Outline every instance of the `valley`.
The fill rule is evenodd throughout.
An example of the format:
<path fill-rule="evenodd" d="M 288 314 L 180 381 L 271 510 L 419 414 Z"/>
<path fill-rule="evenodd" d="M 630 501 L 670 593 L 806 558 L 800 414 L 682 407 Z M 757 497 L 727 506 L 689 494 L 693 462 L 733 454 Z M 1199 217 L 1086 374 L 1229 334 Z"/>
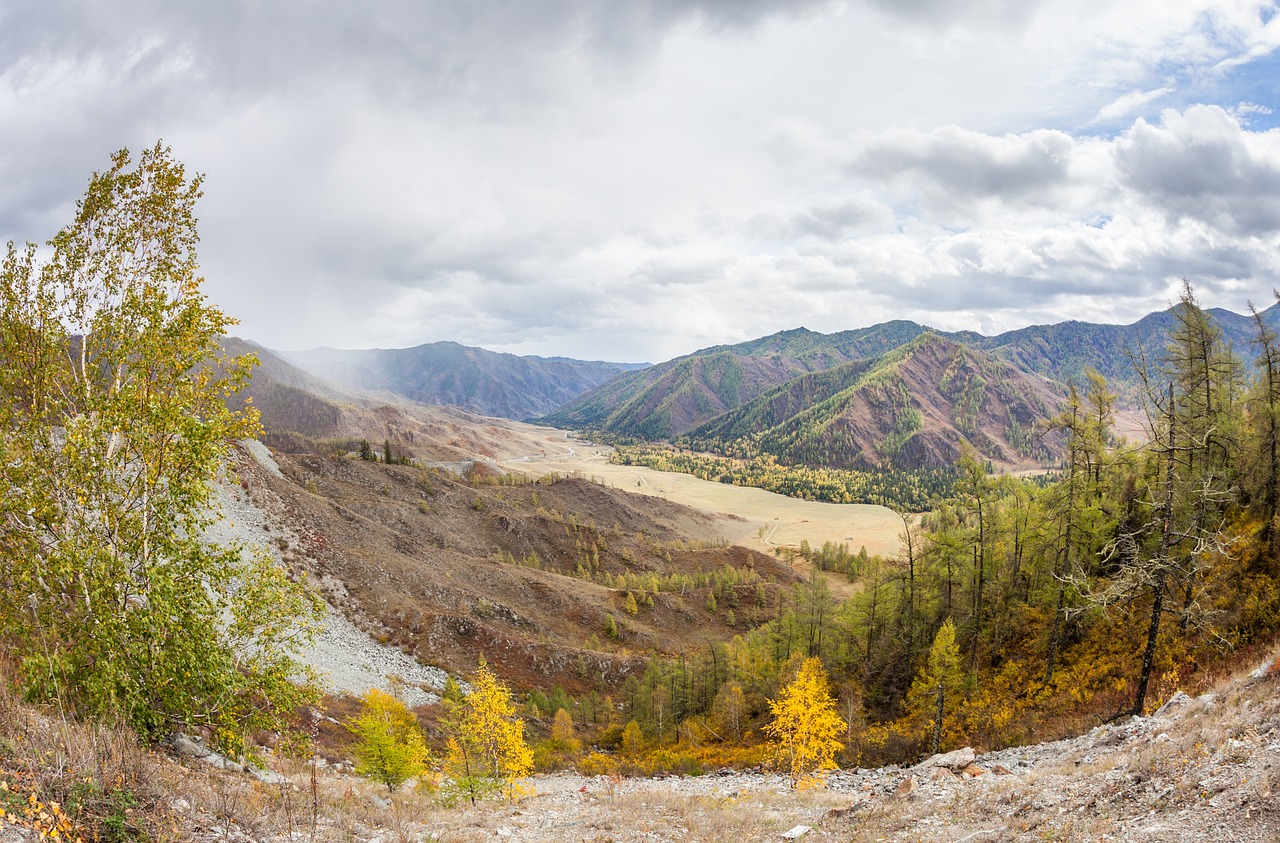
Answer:
<path fill-rule="evenodd" d="M 716 529 L 728 542 L 768 553 L 780 547 L 797 548 L 803 540 L 818 546 L 828 542 L 848 544 L 855 553 L 862 546 L 870 553 L 890 556 L 898 554 L 903 524 L 898 515 L 884 507 L 868 505 L 842 505 L 798 499 L 761 490 L 708 481 L 687 474 L 657 471 L 644 467 L 611 464 L 607 459 L 611 448 L 574 438 L 569 433 L 548 430 L 542 452 L 497 460 L 500 468 L 542 478 L 553 473 L 586 476 L 623 491 L 660 497 L 717 515 Z M 521 430 L 523 442 L 537 442 L 537 427 Z"/>

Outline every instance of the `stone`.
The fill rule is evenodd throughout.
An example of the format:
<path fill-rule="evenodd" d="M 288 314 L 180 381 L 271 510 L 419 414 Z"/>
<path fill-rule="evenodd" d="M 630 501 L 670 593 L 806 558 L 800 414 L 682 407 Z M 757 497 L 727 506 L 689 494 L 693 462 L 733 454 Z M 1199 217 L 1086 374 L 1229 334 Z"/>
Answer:
<path fill-rule="evenodd" d="M 784 839 L 797 839 L 809 833 L 812 829 L 810 826 L 804 825 L 798 825 L 780 835 Z"/>
<path fill-rule="evenodd" d="M 976 778 L 989 772 L 987 769 L 975 763 L 970 763 L 963 769 L 963 773 L 971 777 Z"/>
<path fill-rule="evenodd" d="M 1182 691 L 1180 689 L 1154 713 L 1153 717 L 1163 717 L 1169 714 L 1173 711 L 1193 701 L 1191 697 Z"/>
<path fill-rule="evenodd" d="M 1002 764 L 996 763 L 991 766 L 991 772 L 996 775 L 1001 776 L 1013 775 L 1012 771 L 1007 767 Z"/>
<path fill-rule="evenodd" d="M 935 767 L 929 777 L 933 781 L 943 781 L 954 780 L 957 776 L 947 767 Z"/>
<path fill-rule="evenodd" d="M 922 772 L 937 767 L 944 767 L 954 770 L 962 770 L 976 759 L 976 754 L 971 746 L 950 752 L 937 754 L 916 765 L 913 770 Z"/>
<path fill-rule="evenodd" d="M 916 789 L 919 783 L 917 779 L 914 775 L 910 775 L 900 783 L 895 792 L 898 797 L 909 797 Z"/>

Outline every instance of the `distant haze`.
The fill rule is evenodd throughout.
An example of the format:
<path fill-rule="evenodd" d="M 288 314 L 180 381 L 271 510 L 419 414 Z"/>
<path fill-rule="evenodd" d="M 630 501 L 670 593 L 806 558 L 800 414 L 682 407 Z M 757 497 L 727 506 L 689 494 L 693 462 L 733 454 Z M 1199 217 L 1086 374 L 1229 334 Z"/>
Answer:
<path fill-rule="evenodd" d="M 70 219 L 91 171 L 106 166 L 110 151 L 165 141 L 190 168 L 207 174 L 201 250 L 209 297 L 243 322 L 235 332 L 274 348 L 397 348 L 445 340 L 504 352 L 594 360 L 651 361 L 799 327 L 830 333 L 901 317 L 946 330 L 1000 331 L 1070 319 L 1124 323 L 1171 304 L 1185 275 L 1209 307 L 1268 306 L 1280 271 L 1280 19 L 1274 2 L 1039 0 L 821 2 L 788 0 L 458 2 L 422 0 L 186 4 L 139 0 L 97 4 L 51 1 L 5 3 L 0 15 L 0 239 L 44 241 Z"/>

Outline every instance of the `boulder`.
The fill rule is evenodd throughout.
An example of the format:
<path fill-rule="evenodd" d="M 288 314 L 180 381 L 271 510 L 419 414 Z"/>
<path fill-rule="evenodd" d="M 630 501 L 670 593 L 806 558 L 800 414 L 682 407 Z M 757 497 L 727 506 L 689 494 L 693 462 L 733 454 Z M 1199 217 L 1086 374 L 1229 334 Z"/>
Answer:
<path fill-rule="evenodd" d="M 924 772 L 937 767 L 945 767 L 954 772 L 961 771 L 966 767 L 974 762 L 977 754 L 971 746 L 950 752 L 934 755 L 912 768 L 915 771 Z"/>

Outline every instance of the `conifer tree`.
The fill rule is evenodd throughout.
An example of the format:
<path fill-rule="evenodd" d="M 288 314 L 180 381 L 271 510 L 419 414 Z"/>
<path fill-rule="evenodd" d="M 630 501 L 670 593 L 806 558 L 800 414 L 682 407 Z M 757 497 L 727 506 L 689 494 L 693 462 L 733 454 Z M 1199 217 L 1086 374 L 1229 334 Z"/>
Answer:
<path fill-rule="evenodd" d="M 359 739 L 353 749 L 357 762 L 354 772 L 384 784 L 392 794 L 406 781 L 422 774 L 427 768 L 429 753 L 416 720 L 405 704 L 393 696 L 373 687 L 363 696 L 361 713 L 345 725 Z"/>
<path fill-rule="evenodd" d="M 517 781 L 531 773 L 533 761 L 532 752 L 524 738 L 524 721 L 515 716 L 515 707 L 508 689 L 482 661 L 476 672 L 470 679 L 471 691 L 443 724 L 448 735 L 446 771 L 455 784 L 473 802 L 489 793 L 500 792 L 513 800 L 519 793 Z"/>
<path fill-rule="evenodd" d="M 951 619 L 947 618 L 936 633 L 927 661 L 914 683 L 908 696 L 908 701 L 925 723 L 928 730 L 930 755 L 940 752 L 942 734 L 949 703 L 958 695 L 963 682 L 959 647 L 955 639 L 955 628 Z"/>
<path fill-rule="evenodd" d="M 808 657 L 802 664 L 794 680 L 784 688 L 777 699 L 768 702 L 775 719 L 763 729 L 774 738 L 774 746 L 790 778 L 792 787 L 798 789 L 824 785 L 826 771 L 836 769 L 835 756 L 844 746 L 837 738 L 846 731 L 846 725 L 838 715 L 825 670 L 817 657 Z"/>

